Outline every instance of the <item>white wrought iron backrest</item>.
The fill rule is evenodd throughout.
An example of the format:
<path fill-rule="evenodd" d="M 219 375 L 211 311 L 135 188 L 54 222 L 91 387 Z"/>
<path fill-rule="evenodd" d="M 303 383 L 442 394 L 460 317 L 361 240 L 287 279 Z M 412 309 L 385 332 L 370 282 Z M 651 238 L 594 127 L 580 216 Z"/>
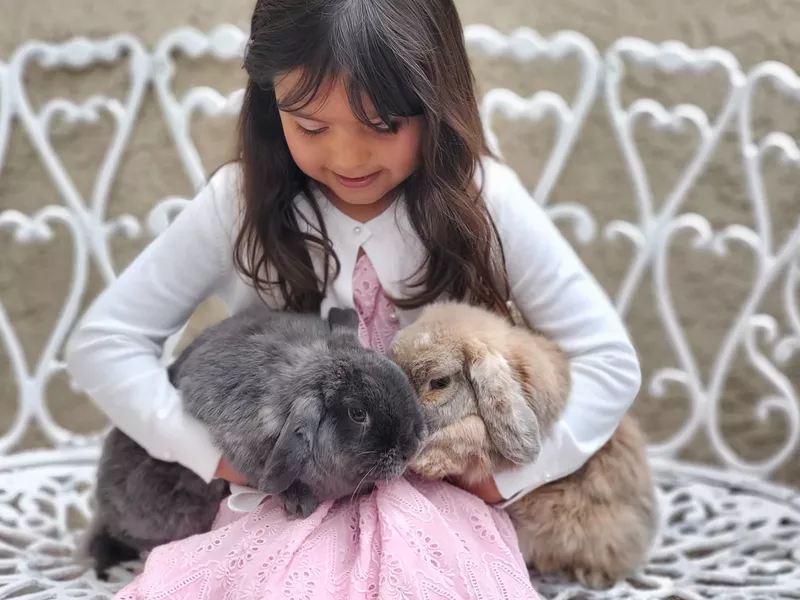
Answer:
<path fill-rule="evenodd" d="M 757 140 L 752 136 L 752 95 L 769 79 L 791 95 L 800 97 L 800 80 L 789 67 L 768 61 L 744 73 L 733 54 L 718 48 L 695 50 L 673 41 L 657 45 L 634 37 L 617 40 L 603 55 L 581 34 L 567 30 L 546 38 L 527 28 L 506 35 L 481 24 L 466 27 L 466 41 L 473 50 L 522 62 L 577 56 L 581 66 L 578 93 L 570 100 L 546 90 L 526 99 L 508 89 L 492 89 L 483 97 L 481 109 L 490 143 L 500 154 L 501 149 L 492 125 L 496 115 L 535 121 L 551 115 L 557 123 L 556 142 L 532 195 L 556 221 L 572 221 L 577 242 L 586 245 L 625 239 L 636 250 L 620 288 L 612 293 L 620 313 L 627 317 L 634 292 L 651 276 L 663 331 L 674 351 L 645 382 L 643 398 L 664 396 L 667 382 L 682 385 L 690 402 L 690 415 L 671 438 L 651 446 L 654 456 L 675 457 L 698 431 L 705 429 L 720 463 L 765 478 L 793 457 L 800 434 L 800 403 L 785 366 L 800 344 L 800 311 L 798 304 L 800 226 L 779 246 L 774 242 L 763 178 L 762 160 L 768 151 L 777 151 L 784 160 L 800 164 L 800 151 L 792 137 L 777 131 Z M 129 34 L 101 40 L 76 39 L 62 44 L 26 43 L 7 64 L 0 62 L 0 180 L 14 122 L 20 123 L 64 201 L 30 216 L 12 208 L 0 213 L 0 229 L 10 230 L 18 243 L 45 243 L 52 238 L 51 223 L 62 222 L 72 233 L 74 274 L 59 318 L 38 360 L 25 356 L 12 323 L 0 299 L 0 337 L 18 385 L 18 411 L 11 428 L 0 436 L 0 456 L 12 453 L 31 424 L 37 421 L 53 447 L 94 444 L 98 437 L 77 435 L 54 422 L 47 404 L 47 382 L 64 368 L 58 354 L 80 310 L 92 262 L 108 284 L 118 271 L 108 246 L 113 236 L 156 236 L 189 200 L 171 195 L 155 205 L 143 221 L 128 215 L 110 219 L 106 211 L 109 193 L 134 128 L 147 90 L 153 86 L 165 121 L 191 183 L 199 189 L 210 171 L 203 163 L 188 127 L 194 112 L 235 115 L 241 105 L 241 90 L 227 97 L 208 87 L 194 87 L 179 99 L 174 89 L 175 52 L 195 58 L 208 54 L 222 61 L 241 60 L 247 33 L 228 24 L 206 33 L 187 27 L 170 32 L 151 52 Z M 701 373 L 673 305 L 667 272 L 674 235 L 687 228 L 695 233 L 695 247 L 724 255 L 734 240 L 750 247 L 758 264 L 748 298 L 719 348 L 709 374 Z M 602 95 L 635 192 L 637 221 L 614 220 L 601 226 L 585 205 L 548 202 L 590 112 Z M 781 447 L 765 459 L 750 463 L 737 454 L 724 439 L 720 425 L 720 405 L 735 353 L 741 348 L 775 393 L 754 403 L 752 418 L 777 410 L 789 424 Z M 722 135 L 733 127 L 738 138 L 756 229 L 734 224 L 717 232 L 704 215 L 682 212 L 686 197 L 714 154 Z M 722 70 L 730 87 L 723 107 L 712 122 L 700 107 L 682 104 L 670 111 L 652 98 L 642 98 L 624 107 L 620 97 L 626 62 L 649 64 L 666 72 Z M 123 102 L 97 95 L 78 105 L 57 97 L 35 113 L 26 93 L 26 71 L 33 62 L 48 68 L 86 69 L 98 63 L 129 62 L 129 86 Z M 49 127 L 55 117 L 74 124 L 97 121 L 102 110 L 112 114 L 117 129 L 89 198 L 81 195 L 50 142 Z M 633 133 L 634 123 L 648 117 L 656 129 L 680 128 L 690 123 L 697 128 L 701 140 L 690 163 L 664 201 L 655 202 Z M 783 307 L 788 330 L 782 332 L 775 317 L 758 312 L 765 293 L 777 281 L 783 285 Z M 770 347 L 767 354 L 758 347 L 765 341 Z"/>

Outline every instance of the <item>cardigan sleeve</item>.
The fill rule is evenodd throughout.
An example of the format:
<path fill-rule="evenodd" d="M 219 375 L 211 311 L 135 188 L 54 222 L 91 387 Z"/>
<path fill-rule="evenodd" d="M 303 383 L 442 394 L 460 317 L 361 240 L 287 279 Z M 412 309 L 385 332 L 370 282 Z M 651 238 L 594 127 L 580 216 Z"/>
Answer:
<path fill-rule="evenodd" d="M 607 295 L 541 207 L 529 194 L 511 168 L 493 161 L 487 162 L 485 168 L 485 196 L 503 246 L 513 301 L 531 326 L 558 343 L 569 358 L 572 387 L 566 409 L 551 435 L 544 443 L 536 462 L 496 474 L 495 479 L 500 493 L 509 503 L 547 482 L 562 478 L 576 471 L 607 442 L 639 392 L 641 381 L 639 360 L 622 321 Z"/>
<path fill-rule="evenodd" d="M 183 326 L 200 303 L 219 292 L 233 270 L 230 229 L 238 207 L 238 188 L 234 177 L 239 167 L 228 165 L 218 171 L 164 232 L 154 239 L 122 273 L 94 301 L 69 339 L 65 356 L 68 370 L 76 387 L 87 394 L 112 422 L 156 458 L 182 464 L 207 481 L 213 479 L 221 454 L 213 445 L 207 428 L 183 411 L 180 394 L 169 381 L 166 366 L 161 359 L 166 339 Z"/>

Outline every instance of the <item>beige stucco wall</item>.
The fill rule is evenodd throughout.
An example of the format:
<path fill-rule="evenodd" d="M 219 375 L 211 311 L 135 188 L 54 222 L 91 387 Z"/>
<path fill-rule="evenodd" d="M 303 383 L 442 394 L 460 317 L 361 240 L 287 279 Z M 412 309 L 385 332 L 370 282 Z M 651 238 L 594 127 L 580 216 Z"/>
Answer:
<path fill-rule="evenodd" d="M 578 29 L 603 49 L 619 36 L 632 35 L 655 40 L 678 39 L 692 46 L 722 45 L 732 50 L 747 68 L 765 59 L 782 60 L 800 69 L 795 31 L 800 18 L 800 4 L 784 1 L 712 0 L 704 2 L 685 0 L 562 0 L 558 2 L 458 0 L 464 23 L 485 22 L 507 31 L 524 23 L 548 34 L 560 29 Z M 61 40 L 75 35 L 104 36 L 117 31 L 131 31 L 150 46 L 175 25 L 189 24 L 206 29 L 224 21 L 246 26 L 253 0 L 69 0 L 0 0 L 0 56 L 7 57 L 26 39 Z M 701 369 L 707 370 L 718 345 L 741 304 L 753 273 L 751 256 L 736 252 L 728 264 L 681 251 L 674 255 L 671 279 L 676 304 Z M 51 246 L 22 248 L 10 244 L 8 234 L 0 236 L 0 296 L 19 332 L 30 361 L 39 352 L 54 321 L 70 276 L 69 245 L 64 231 Z M 604 224 L 613 217 L 635 218 L 633 192 L 601 99 L 589 121 L 551 202 L 584 202 Z M 157 198 L 192 191 L 150 94 L 111 196 L 110 214 L 129 212 L 141 217 Z M 756 458 L 773 450 L 786 431 L 779 419 L 756 424 L 752 417 L 756 394 L 768 391 L 743 360 L 738 360 L 726 390 L 723 423 L 727 438 L 746 458 Z M 716 227 L 735 222 L 752 223 L 735 137 L 728 135 L 685 207 L 706 214 Z M 58 201 L 56 192 L 18 126 L 0 180 L 0 209 L 17 208 L 27 212 Z M 56 148 L 82 192 L 88 194 L 111 128 L 105 123 L 71 133 L 58 131 L 53 137 Z M 635 300 L 629 322 L 648 376 L 654 367 L 676 366 L 656 311 L 649 278 L 645 280 Z M 544 66 L 519 68 L 477 59 L 474 67 L 482 88 L 499 83 L 525 93 L 544 87 L 568 91 L 574 88 L 574 64 L 557 69 Z M 626 101 L 638 94 L 653 94 L 668 104 L 689 100 L 716 111 L 724 95 L 716 78 L 657 78 L 642 70 L 631 85 Z M 640 135 L 656 198 L 663 198 L 692 151 L 691 138 L 660 134 L 647 137 Z M 505 151 L 526 182 L 532 187 L 552 139 L 551 124 L 501 128 Z M 34 103 L 55 94 L 75 98 L 111 89 L 124 75 L 114 69 L 85 76 L 30 74 Z M 50 404 L 59 422 L 82 431 L 95 430 L 104 420 L 57 377 L 50 388 Z M 652 439 L 661 439 L 686 417 L 686 405 L 679 391 L 663 401 L 642 400 L 636 409 Z M 631 252 L 624 244 L 605 244 L 580 251 L 610 293 L 616 292 Z M 793 171 L 771 171 L 777 241 L 781 241 L 797 215 L 795 192 L 799 178 Z M 195 126 L 206 165 L 212 166 L 231 156 L 230 123 L 199 119 Z M 222 90 L 234 90 L 241 82 L 241 71 L 205 62 L 190 68 L 177 85 L 209 83 Z M 769 100 L 759 108 L 759 127 L 770 126 L 797 133 L 799 111 L 789 103 Z M 5 356 L 0 362 L 0 429 L 7 429 L 17 394 Z M 120 239 L 113 245 L 118 266 L 126 264 L 141 245 Z M 686 456 L 700 460 L 712 459 L 706 440 L 697 439 Z M 800 484 L 800 468 L 783 468 L 778 478 Z M 765 306 L 778 316 L 780 305 L 772 297 Z M 800 382 L 797 360 L 791 368 L 795 386 Z M 26 446 L 42 443 L 35 431 L 26 441 Z M 196 327 L 218 314 L 211 307 Z M 95 275 L 90 297 L 97 291 Z"/>

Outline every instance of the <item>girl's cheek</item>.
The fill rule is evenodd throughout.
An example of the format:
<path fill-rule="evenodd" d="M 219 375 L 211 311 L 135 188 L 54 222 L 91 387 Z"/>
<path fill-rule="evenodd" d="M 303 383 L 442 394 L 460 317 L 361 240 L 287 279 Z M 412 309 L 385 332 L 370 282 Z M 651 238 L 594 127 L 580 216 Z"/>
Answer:
<path fill-rule="evenodd" d="M 403 142 L 407 145 L 410 154 L 417 155 L 419 154 L 421 148 L 421 144 L 425 126 L 424 120 L 421 118 L 414 118 L 403 131 L 405 137 Z"/>
<path fill-rule="evenodd" d="M 404 169 L 411 169 L 415 168 L 420 158 L 422 133 L 422 125 L 417 123 L 410 124 L 399 134 L 395 148 L 395 160 L 403 164 Z"/>
<path fill-rule="evenodd" d="M 281 113 L 281 120 L 284 136 L 291 155 L 298 167 L 306 173 L 313 168 L 314 156 L 313 140 L 307 139 L 303 134 L 299 132 L 297 126 Z"/>
<path fill-rule="evenodd" d="M 301 134 L 295 134 L 293 135 L 286 135 L 286 140 L 292 157 L 299 168 L 307 174 L 313 176 L 314 172 L 322 168 L 319 150 L 311 145 L 307 140 L 303 139 Z"/>

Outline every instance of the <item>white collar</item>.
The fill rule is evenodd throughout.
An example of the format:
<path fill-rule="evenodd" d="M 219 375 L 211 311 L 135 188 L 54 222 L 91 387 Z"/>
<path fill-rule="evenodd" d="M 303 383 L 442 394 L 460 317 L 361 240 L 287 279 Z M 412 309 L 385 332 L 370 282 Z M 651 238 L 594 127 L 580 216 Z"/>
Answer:
<path fill-rule="evenodd" d="M 250 487 L 234 484 L 230 484 L 231 494 L 227 500 L 227 505 L 232 512 L 242 513 L 250 512 L 256 509 L 268 495 Z"/>

